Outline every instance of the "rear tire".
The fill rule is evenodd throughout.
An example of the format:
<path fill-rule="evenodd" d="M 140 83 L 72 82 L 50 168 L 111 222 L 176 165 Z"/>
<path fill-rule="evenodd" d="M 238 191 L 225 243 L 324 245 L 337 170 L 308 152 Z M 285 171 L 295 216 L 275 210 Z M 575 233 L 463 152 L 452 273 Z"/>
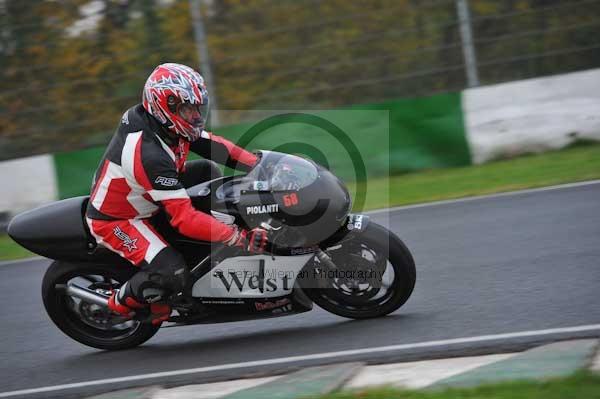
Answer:
<path fill-rule="evenodd" d="M 73 310 L 73 299 L 57 288 L 57 285 L 65 285 L 69 280 L 83 276 L 101 276 L 119 286 L 126 282 L 136 273 L 137 269 L 110 265 L 80 264 L 56 261 L 50 265 L 44 276 L 42 286 L 42 297 L 45 308 L 50 318 L 61 331 L 73 339 L 87 346 L 105 350 L 120 350 L 133 348 L 145 342 L 155 335 L 160 327 L 149 323 L 131 322 L 131 328 L 112 331 L 108 329 L 96 328 L 88 322 L 84 322 L 83 317 Z"/>
<path fill-rule="evenodd" d="M 350 295 L 342 295 L 337 288 L 317 288 L 311 287 L 304 290 L 309 298 L 320 307 L 332 313 L 343 317 L 357 319 L 365 319 L 379 317 L 392 313 L 402 306 L 412 294 L 416 280 L 416 270 L 414 260 L 406 245 L 392 232 L 381 226 L 371 222 L 364 231 L 353 238 L 350 245 L 359 243 L 375 251 L 386 258 L 387 268 L 391 267 L 394 274 L 390 289 L 389 297 L 379 303 L 375 297 L 371 300 L 354 298 Z M 332 258 L 337 267 L 343 270 L 346 265 L 336 262 L 332 255 Z M 344 242 L 338 251 L 344 253 Z M 344 259 L 343 253 L 339 259 Z M 310 284 L 315 284 L 314 279 Z"/>

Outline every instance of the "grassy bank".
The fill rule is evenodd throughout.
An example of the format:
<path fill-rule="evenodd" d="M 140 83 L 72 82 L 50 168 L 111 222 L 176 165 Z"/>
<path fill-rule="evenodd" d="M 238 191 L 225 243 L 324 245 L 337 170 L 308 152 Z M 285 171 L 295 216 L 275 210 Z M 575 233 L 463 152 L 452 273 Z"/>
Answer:
<path fill-rule="evenodd" d="M 573 398 L 600 399 L 600 376 L 587 373 L 580 373 L 572 377 L 539 382 L 509 382 L 472 388 L 456 389 L 450 389 L 439 391 L 422 390 L 422 391 L 411 390 L 379 389 L 360 391 L 344 392 L 323 396 L 319 399 L 460 399 L 568 399 Z"/>
<path fill-rule="evenodd" d="M 36 255 L 21 247 L 14 242 L 8 235 L 2 234 L 0 237 L 0 261 L 4 260 L 8 260 L 24 258 L 34 256 Z"/>
<path fill-rule="evenodd" d="M 387 207 L 501 192 L 587 180 L 600 179 L 600 145 L 596 144 L 574 146 L 564 150 L 528 156 L 476 166 L 434 170 L 370 180 L 367 184 L 367 198 L 365 210 Z M 32 256 L 31 253 L 21 248 L 6 235 L 0 235 L 0 260 L 14 259 Z"/>
<path fill-rule="evenodd" d="M 370 180 L 367 184 L 367 199 L 365 209 L 374 209 L 386 207 L 411 204 L 524 189 L 595 179 L 600 179 L 600 145 L 596 144 L 579 145 L 559 151 L 527 156 L 475 166 L 434 170 Z"/>

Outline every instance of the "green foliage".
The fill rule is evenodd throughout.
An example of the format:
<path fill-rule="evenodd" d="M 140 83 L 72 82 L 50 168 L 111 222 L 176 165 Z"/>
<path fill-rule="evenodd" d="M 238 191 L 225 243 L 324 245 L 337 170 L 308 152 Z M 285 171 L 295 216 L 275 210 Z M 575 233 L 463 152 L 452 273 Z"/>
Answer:
<path fill-rule="evenodd" d="M 377 179 L 372 179 L 367 182 L 367 198 L 366 207 L 369 209 L 418 203 L 488 194 L 588 180 L 600 179 L 600 145 L 580 143 L 568 149 L 536 155 L 532 155 L 475 166 L 432 170 Z"/>
<path fill-rule="evenodd" d="M 0 234 L 0 261 L 17 259 L 31 257 L 35 255 L 17 244 L 6 234 Z"/>
<path fill-rule="evenodd" d="M 317 109 L 368 103 L 441 92 L 455 92 L 465 87 L 462 52 L 454 0 L 371 0 L 364 2 L 337 0 L 318 1 L 312 0 L 219 0 L 205 3 L 203 11 L 220 108 L 236 110 L 274 109 Z M 123 111 L 140 100 L 142 84 L 157 63 L 171 61 L 199 66 L 187 0 L 161 0 L 89 1 L 5 0 L 0 3 L 0 134 L 1 160 L 31 154 L 75 149 L 106 143 Z M 600 2 L 581 0 L 470 0 L 482 83 L 490 83 L 600 66 L 598 36 Z M 97 22 L 75 34 L 75 27 L 95 18 Z M 84 12 L 91 3 L 103 5 L 91 13 Z M 224 124 L 239 122 L 227 119 Z"/>

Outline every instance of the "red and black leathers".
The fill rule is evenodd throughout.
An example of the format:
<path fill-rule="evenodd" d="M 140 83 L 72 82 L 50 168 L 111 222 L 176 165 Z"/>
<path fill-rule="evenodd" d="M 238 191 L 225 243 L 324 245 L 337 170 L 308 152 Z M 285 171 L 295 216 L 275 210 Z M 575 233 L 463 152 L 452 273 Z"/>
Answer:
<path fill-rule="evenodd" d="M 166 132 L 154 117 L 147 113 L 140 104 L 126 111 L 96 171 L 86 215 L 90 230 L 98 242 L 140 267 L 141 271 L 130 280 L 128 290 L 135 302 L 146 303 L 150 302 L 156 288 L 164 289 L 168 292 L 176 292 L 182 288 L 184 275 L 181 271 L 185 266 L 182 256 L 169 245 L 147 220 L 163 207 L 172 224 L 181 234 L 197 240 L 220 242 L 228 242 L 237 231 L 235 226 L 226 225 L 207 214 L 194 209 L 182 182 L 186 180 L 185 163 L 190 150 L 202 156 L 233 168 L 249 169 L 256 163 L 256 156 L 223 138 L 204 131 L 199 139 L 191 143 L 180 137 Z M 125 297 L 117 299 L 126 306 Z"/>
<path fill-rule="evenodd" d="M 164 207 L 172 225 L 182 234 L 198 240 L 213 241 L 224 241 L 232 235 L 232 227 L 220 222 L 208 214 L 195 210 L 180 180 L 180 176 L 184 171 L 184 165 L 190 150 L 204 157 L 232 167 L 249 169 L 256 161 L 256 156 L 225 139 L 208 132 L 203 132 L 201 138 L 192 143 L 178 137 L 174 139 L 165 133 L 156 120 L 145 111 L 141 105 L 136 105 L 124 114 L 119 127 L 108 147 L 95 176 L 87 216 L 93 220 L 144 220 L 158 212 L 160 206 Z M 122 242 L 125 237 L 118 237 Z"/>

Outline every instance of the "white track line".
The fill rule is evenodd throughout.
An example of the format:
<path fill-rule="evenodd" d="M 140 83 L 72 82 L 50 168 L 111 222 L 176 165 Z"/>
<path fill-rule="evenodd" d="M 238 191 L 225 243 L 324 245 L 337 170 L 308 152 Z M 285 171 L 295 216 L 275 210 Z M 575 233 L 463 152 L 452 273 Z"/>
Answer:
<path fill-rule="evenodd" d="M 551 186 L 529 189 L 505 192 L 493 194 L 475 196 L 446 200 L 422 203 L 418 204 L 394 207 L 363 212 L 368 215 L 372 215 L 397 211 L 419 208 L 442 205 L 466 202 L 512 196 L 533 193 L 558 190 L 572 188 L 581 187 L 600 184 L 600 180 L 590 180 L 592 181 L 587 181 Z"/>
<path fill-rule="evenodd" d="M 429 348 L 442 346 L 516 338 L 549 335 L 554 334 L 596 331 L 600 332 L 600 324 L 588 325 L 508 333 L 461 338 L 423 342 L 419 343 L 405 344 L 330 352 L 253 361 L 225 364 L 213 366 L 153 373 L 90 381 L 5 392 L 0 393 L 0 398 L 57 391 L 101 385 L 168 377 L 209 372 L 287 363 L 311 360 L 340 358 L 357 355 L 396 351 L 419 348 Z"/>

